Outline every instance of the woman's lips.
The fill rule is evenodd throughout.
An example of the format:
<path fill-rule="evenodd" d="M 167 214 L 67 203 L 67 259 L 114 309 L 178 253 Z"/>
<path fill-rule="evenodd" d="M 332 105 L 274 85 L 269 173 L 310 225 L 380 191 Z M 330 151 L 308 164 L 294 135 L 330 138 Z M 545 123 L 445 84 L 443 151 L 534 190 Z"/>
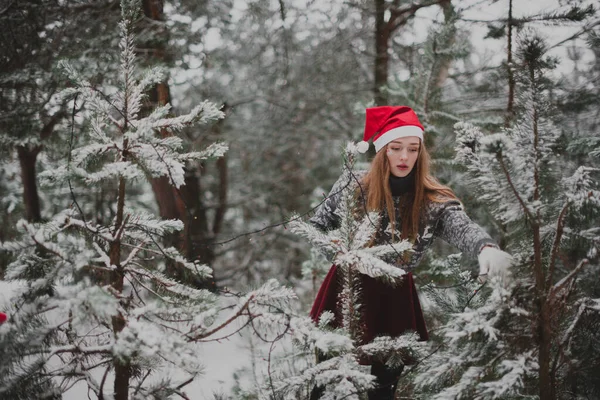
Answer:
<path fill-rule="evenodd" d="M 404 169 L 408 169 L 408 166 L 406 165 L 398 165 L 397 168 L 404 170 Z"/>

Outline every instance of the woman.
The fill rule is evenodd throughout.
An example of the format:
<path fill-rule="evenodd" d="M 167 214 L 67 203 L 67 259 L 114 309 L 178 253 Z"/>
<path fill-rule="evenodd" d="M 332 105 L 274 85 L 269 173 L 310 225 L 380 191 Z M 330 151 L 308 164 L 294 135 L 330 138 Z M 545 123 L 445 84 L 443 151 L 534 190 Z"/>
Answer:
<path fill-rule="evenodd" d="M 428 335 L 414 283 L 412 273 L 435 238 L 440 237 L 471 257 L 477 257 L 480 265 L 480 280 L 484 280 L 487 275 L 497 275 L 508 280 L 512 256 L 500 250 L 490 236 L 486 233 L 466 215 L 461 204 L 451 190 L 437 181 L 429 172 L 429 157 L 423 141 L 424 129 L 413 110 L 405 106 L 381 106 L 367 109 L 363 142 L 358 145 L 359 151 L 364 152 L 368 149 L 368 140 L 372 139 L 377 153 L 368 172 L 356 172 L 361 186 L 355 191 L 364 210 L 381 212 L 381 219 L 372 244 L 379 245 L 407 239 L 413 243 L 413 251 L 397 255 L 388 262 L 406 271 L 401 284 L 394 286 L 361 274 L 364 332 L 361 343 L 367 343 L 377 336 L 386 335 L 394 337 L 409 331 L 416 331 L 422 340 L 428 340 Z M 334 264 L 323 282 L 311 311 L 311 316 L 316 323 L 322 312 L 328 310 L 335 314 L 333 325 L 340 325 L 341 315 L 337 305 L 338 295 L 341 291 L 337 268 Z M 340 218 L 336 213 L 341 189 L 352 182 L 343 182 L 341 177 L 333 187 L 328 197 L 309 222 L 323 231 L 338 228 Z M 393 370 L 386 367 L 384 363 L 372 361 L 371 372 L 377 379 L 376 388 L 369 392 L 369 399 L 392 400 L 401 370 Z M 310 399 L 318 398 L 322 389 L 315 388 Z"/>

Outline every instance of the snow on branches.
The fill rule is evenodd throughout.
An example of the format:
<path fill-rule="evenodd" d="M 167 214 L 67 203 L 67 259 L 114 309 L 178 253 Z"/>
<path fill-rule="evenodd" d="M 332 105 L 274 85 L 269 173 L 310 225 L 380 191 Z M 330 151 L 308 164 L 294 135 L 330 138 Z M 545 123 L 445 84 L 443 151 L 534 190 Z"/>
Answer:
<path fill-rule="evenodd" d="M 164 176 L 176 188 L 184 185 L 185 162 L 223 156 L 227 145 L 216 143 L 204 150 L 187 152 L 184 140 L 175 135 L 192 124 L 213 122 L 225 116 L 212 102 L 204 101 L 186 115 L 172 117 L 169 105 L 159 107 L 143 117 L 142 108 L 147 89 L 163 79 L 160 70 L 154 69 L 137 78 L 133 29 L 138 2 L 122 2 L 124 19 L 121 24 L 121 69 L 119 90 L 109 96 L 66 63 L 61 64 L 74 85 L 61 94 L 82 108 L 76 118 L 85 122 L 78 131 L 72 126 L 69 154 L 62 165 L 39 174 L 42 184 L 59 189 L 68 185 L 73 205 L 40 223 L 18 222 L 20 238 L 0 243 L 0 250 L 14 254 L 4 278 L 22 283 L 11 300 L 10 319 L 0 330 L 0 352 L 3 356 L 0 378 L 0 394 L 17 392 L 24 379 L 36 383 L 37 387 L 61 394 L 77 382 L 86 382 L 89 398 L 147 398 L 179 393 L 202 372 L 198 349 L 199 343 L 230 335 L 224 329 L 235 324 L 252 325 L 256 332 L 285 331 L 289 326 L 290 303 L 296 299 L 294 293 L 273 280 L 241 297 L 230 296 L 226 301 L 211 291 L 174 278 L 172 272 L 175 268 L 199 280 L 211 278 L 212 269 L 196 260 L 189 260 L 176 248 L 163 245 L 163 240 L 184 230 L 182 221 L 159 219 L 130 200 L 135 194 L 137 181 Z M 109 207 L 112 215 L 105 224 L 88 210 L 92 210 L 77 193 L 96 183 L 117 190 Z M 168 376 L 161 372 L 176 371 Z"/>
<path fill-rule="evenodd" d="M 513 268 L 518 279 L 516 285 L 506 288 L 493 281 L 484 289 L 460 285 L 448 295 L 439 295 L 433 299 L 447 309 L 454 307 L 453 296 L 458 298 L 477 294 L 483 298 L 462 310 L 452 310 L 439 329 L 442 339 L 439 350 L 423 363 L 415 381 L 418 388 L 432 399 L 476 398 L 481 399 L 504 398 L 536 394 L 543 399 L 557 399 L 557 381 L 578 363 L 566 349 L 584 309 L 591 313 L 591 298 L 582 303 L 580 292 L 575 289 L 575 282 L 589 262 L 585 255 L 596 257 L 599 240 L 598 231 L 585 216 L 600 214 L 600 196 L 593 175 L 599 172 L 592 168 L 574 165 L 559 156 L 560 129 L 555 126 L 547 90 L 548 79 L 543 70 L 552 63 L 545 63 L 543 40 L 525 35 L 520 37 L 518 54 L 523 67 L 517 74 L 518 89 L 517 114 L 513 124 L 495 133 L 485 133 L 483 129 L 465 121 L 454 124 L 457 137 L 455 161 L 466 169 L 469 186 L 488 204 L 503 233 L 507 249 L 519 260 Z M 589 250 L 582 252 L 581 242 L 587 242 Z M 578 247 L 573 247 L 573 237 L 579 240 Z"/>

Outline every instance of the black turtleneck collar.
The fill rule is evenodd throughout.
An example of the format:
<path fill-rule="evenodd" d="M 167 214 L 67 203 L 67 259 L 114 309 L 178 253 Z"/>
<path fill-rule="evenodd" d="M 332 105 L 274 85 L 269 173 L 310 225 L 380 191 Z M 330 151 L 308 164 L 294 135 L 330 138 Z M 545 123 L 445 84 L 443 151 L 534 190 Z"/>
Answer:
<path fill-rule="evenodd" d="M 414 191 L 415 183 L 415 172 L 416 168 L 413 168 L 411 172 L 405 177 L 397 177 L 390 173 L 389 182 L 391 190 L 392 196 L 400 196 L 406 193 Z"/>

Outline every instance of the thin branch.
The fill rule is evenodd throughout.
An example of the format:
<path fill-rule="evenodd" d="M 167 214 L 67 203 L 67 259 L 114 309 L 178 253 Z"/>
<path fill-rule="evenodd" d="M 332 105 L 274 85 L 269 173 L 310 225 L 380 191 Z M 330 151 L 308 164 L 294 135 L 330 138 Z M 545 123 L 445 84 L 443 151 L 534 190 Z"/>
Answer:
<path fill-rule="evenodd" d="M 145 249 L 143 246 L 149 241 L 145 240 L 142 243 L 134 247 L 133 248 L 128 257 L 123 261 L 121 265 L 124 267 L 135 257 L 140 250 Z"/>
<path fill-rule="evenodd" d="M 505 164 L 503 159 L 502 154 L 498 153 L 496 157 L 504 174 L 511 189 L 513 193 L 517 199 L 523 210 L 532 224 L 537 224 L 537 221 L 533 217 L 533 216 L 517 190 L 513 183 L 509 172 Z"/>
<path fill-rule="evenodd" d="M 244 310 L 248 310 L 249 304 L 253 299 L 255 295 L 251 295 L 248 299 L 239 310 L 228 319 L 213 329 L 207 332 L 202 333 L 187 339 L 190 341 L 196 341 L 205 338 L 222 329 L 231 323 L 242 315 Z"/>
<path fill-rule="evenodd" d="M 148 377 L 151 374 L 152 370 L 153 369 L 148 369 L 148 370 L 142 379 L 141 378 L 134 392 L 134 395 L 136 395 L 140 390 L 143 384 L 143 383 Z"/>
<path fill-rule="evenodd" d="M 104 400 L 104 398 L 103 389 L 109 372 L 112 366 L 113 365 L 109 363 L 109 364 L 106 369 L 101 380 L 101 382 L 98 395 L 98 400 Z"/>
<path fill-rule="evenodd" d="M 7 5 L 4 9 L 0 10 L 0 16 L 1 16 L 9 11 L 10 9 L 16 1 L 12 1 L 11 3 Z"/>
<path fill-rule="evenodd" d="M 152 279 L 152 277 L 147 276 L 149 275 L 142 274 L 137 270 L 133 271 L 131 271 L 132 273 L 132 277 L 136 280 L 136 282 L 150 293 L 153 294 L 167 304 L 175 304 L 174 302 L 167 299 L 162 296 L 155 291 L 150 288 L 140 281 L 137 276 L 136 277 L 133 273 L 137 273 L 138 274 Z"/>
<path fill-rule="evenodd" d="M 198 342 L 202 343 L 213 342 L 220 342 L 224 340 L 228 339 L 241 331 L 250 324 L 252 319 L 255 318 L 262 316 L 262 314 L 258 314 L 256 315 L 251 315 L 250 317 L 241 327 L 227 335 L 218 338 L 210 339 L 201 339 L 196 342 Z"/>
<path fill-rule="evenodd" d="M 561 358 L 562 351 L 566 343 L 570 338 L 574 330 L 575 326 L 576 326 L 587 307 L 584 300 L 579 307 L 576 315 L 574 319 L 565 333 L 562 338 L 559 345 L 559 349 L 554 360 L 552 368 L 552 375 L 556 374 L 558 363 Z"/>
<path fill-rule="evenodd" d="M 571 272 L 558 282 L 551 288 L 551 294 L 555 294 L 560 290 L 561 290 L 563 286 L 576 276 L 585 265 L 589 263 L 589 259 L 583 258 L 579 263 L 575 269 L 571 271 Z"/>
<path fill-rule="evenodd" d="M 548 47 L 548 50 L 558 47 L 567 42 L 578 38 L 583 35 L 592 31 L 596 26 L 600 25 L 600 20 L 598 20 L 588 25 L 583 27 L 580 31 Z"/>
<path fill-rule="evenodd" d="M 268 360 L 267 364 L 268 368 L 267 367 L 269 381 L 269 385 L 271 389 L 273 395 L 273 399 L 277 398 L 273 381 L 271 369 L 271 362 L 273 349 L 276 342 L 274 341 L 273 341 L 270 346 L 268 354 Z"/>
<path fill-rule="evenodd" d="M 556 234 L 554 240 L 551 251 L 550 260 L 550 264 L 548 270 L 548 274 L 546 282 L 546 287 L 550 287 L 552 284 L 553 276 L 556 263 L 557 256 L 561 241 L 564 230 L 564 221 L 567 211 L 569 207 L 570 203 L 567 201 L 564 205 L 559 215 L 557 222 Z"/>
<path fill-rule="evenodd" d="M 447 0 L 429 0 L 423 2 L 419 4 L 412 4 L 404 8 L 400 8 L 389 11 L 391 11 L 390 19 L 388 23 L 388 28 L 390 29 L 390 33 L 394 32 L 397 28 L 407 22 L 409 18 L 415 15 L 417 11 L 423 8 L 441 4 Z M 400 20 L 396 21 L 397 17 Z"/>

